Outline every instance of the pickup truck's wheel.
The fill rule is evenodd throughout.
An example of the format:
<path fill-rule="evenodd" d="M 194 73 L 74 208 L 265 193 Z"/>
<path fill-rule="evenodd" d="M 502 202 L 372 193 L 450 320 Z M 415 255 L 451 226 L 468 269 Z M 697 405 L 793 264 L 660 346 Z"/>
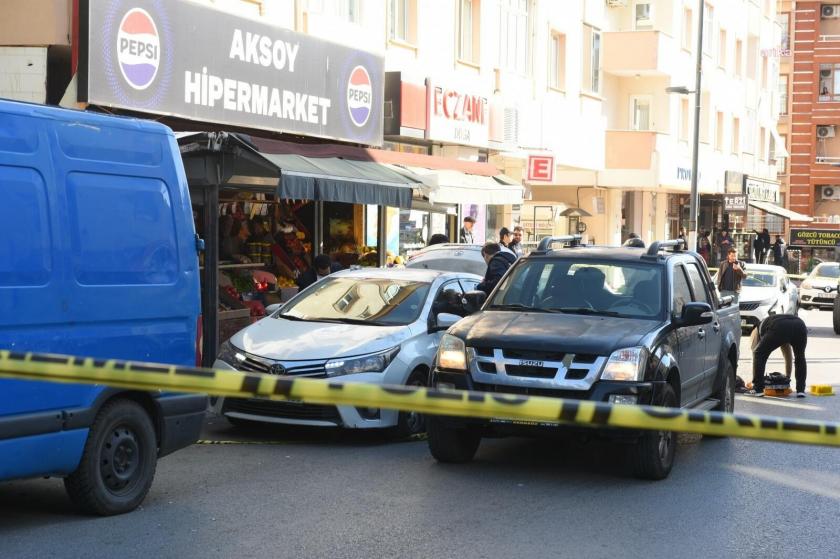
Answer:
<path fill-rule="evenodd" d="M 449 428 L 440 418 L 428 417 L 427 422 L 428 443 L 431 454 L 437 461 L 445 463 L 462 463 L 471 461 L 474 457 L 480 444 L 481 436 L 477 433 L 466 428 Z"/>
<path fill-rule="evenodd" d="M 839 297 L 835 300 L 833 308 L 833 329 L 836 334 L 840 335 L 840 295 L 837 296 Z"/>
<path fill-rule="evenodd" d="M 659 480 L 666 478 L 672 469 L 677 443 L 677 435 L 672 431 L 645 431 L 637 443 L 628 449 L 628 456 L 629 462 L 636 476 L 642 479 Z M 655 405 L 667 407 L 677 407 L 676 395 L 670 385 L 665 384 Z"/>
<path fill-rule="evenodd" d="M 136 403 L 128 400 L 115 400 L 105 404 L 99 412 L 90 430 L 79 467 L 64 480 L 66 490 L 72 501 L 85 512 L 104 516 L 126 513 L 136 508 L 146 496 L 154 477 L 157 458 L 157 445 L 154 427 L 150 418 L 144 409 Z"/>
<path fill-rule="evenodd" d="M 719 388 L 714 397 L 719 400 L 718 405 L 713 408 L 713 411 L 717 411 L 729 413 L 733 413 L 735 398 L 734 393 L 735 383 L 735 374 L 733 366 L 731 362 L 727 360 L 725 364 L 723 372 L 724 378 Z"/>
<path fill-rule="evenodd" d="M 403 438 L 422 433 L 426 431 L 426 420 L 424 415 L 418 412 L 412 412 L 400 411 L 398 417 L 398 423 L 395 429 L 395 436 Z M 423 369 L 419 369 L 412 372 L 405 384 L 409 386 L 422 387 L 427 385 L 427 374 Z"/>

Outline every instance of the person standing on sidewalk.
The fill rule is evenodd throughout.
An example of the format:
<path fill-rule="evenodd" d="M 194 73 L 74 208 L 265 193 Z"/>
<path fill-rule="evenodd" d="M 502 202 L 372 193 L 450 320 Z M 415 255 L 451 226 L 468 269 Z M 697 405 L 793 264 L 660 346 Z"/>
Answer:
<path fill-rule="evenodd" d="M 807 328 L 803 320 L 793 315 L 777 314 L 770 316 L 761 322 L 758 328 L 758 342 L 753 349 L 753 389 L 747 393 L 759 397 L 764 396 L 764 379 L 767 360 L 772 352 L 789 344 L 793 351 L 795 368 L 796 392 L 797 398 L 805 398 L 807 367 L 805 352 L 807 341 Z"/>
<path fill-rule="evenodd" d="M 738 303 L 738 298 L 741 287 L 741 282 L 746 275 L 743 266 L 737 259 L 737 252 L 735 248 L 731 246 L 726 253 L 726 259 L 721 262 L 718 274 L 718 279 L 717 286 L 722 296 L 733 296 L 736 304 Z"/>

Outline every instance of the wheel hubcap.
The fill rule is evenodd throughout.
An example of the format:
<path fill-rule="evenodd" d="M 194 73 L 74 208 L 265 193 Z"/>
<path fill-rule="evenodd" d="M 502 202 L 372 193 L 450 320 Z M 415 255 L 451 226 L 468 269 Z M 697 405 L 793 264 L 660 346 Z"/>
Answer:
<path fill-rule="evenodd" d="M 105 441 L 102 450 L 100 464 L 100 472 L 105 485 L 110 491 L 118 493 L 128 489 L 138 476 L 141 466 L 140 446 L 135 433 L 129 428 L 122 425 L 112 430 Z"/>
<path fill-rule="evenodd" d="M 727 375 L 725 383 L 725 408 L 724 408 L 726 412 L 732 412 L 734 408 L 734 402 L 733 400 L 734 396 L 732 388 L 732 381 L 731 376 Z"/>
<path fill-rule="evenodd" d="M 670 449 L 673 441 L 673 433 L 669 431 L 659 431 L 659 453 L 660 459 L 662 463 L 666 463 L 669 458 Z"/>
<path fill-rule="evenodd" d="M 422 414 L 415 411 L 406 412 L 406 425 L 410 433 L 415 434 L 423 430 L 424 424 L 424 418 Z M 423 384 L 415 381 L 410 384 L 411 386 L 422 387 Z"/>

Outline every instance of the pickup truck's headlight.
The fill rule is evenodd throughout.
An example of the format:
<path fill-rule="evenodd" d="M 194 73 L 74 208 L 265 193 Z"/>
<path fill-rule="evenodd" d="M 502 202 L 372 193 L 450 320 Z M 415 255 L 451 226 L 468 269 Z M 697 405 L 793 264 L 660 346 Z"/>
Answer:
<path fill-rule="evenodd" d="M 633 347 L 631 348 L 625 348 L 614 351 L 609 358 L 605 367 L 601 375 L 601 380 L 626 381 L 638 381 L 643 380 L 648 355 L 648 351 L 643 347 Z"/>
<path fill-rule="evenodd" d="M 466 371 L 467 367 L 466 353 L 464 341 L 453 335 L 446 334 L 442 336 L 439 346 L 437 356 L 437 364 L 440 369 Z"/>
<path fill-rule="evenodd" d="M 369 372 L 384 372 L 389 365 L 399 352 L 400 347 L 398 346 L 385 351 L 373 354 L 343 359 L 336 359 L 328 361 L 325 365 L 326 372 L 328 377 L 334 377 Z"/>

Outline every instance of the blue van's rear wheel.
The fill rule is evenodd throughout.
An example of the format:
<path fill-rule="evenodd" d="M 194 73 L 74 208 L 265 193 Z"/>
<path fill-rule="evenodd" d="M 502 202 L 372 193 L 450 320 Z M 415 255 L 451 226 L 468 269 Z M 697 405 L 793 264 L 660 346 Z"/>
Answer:
<path fill-rule="evenodd" d="M 65 479 L 65 487 L 72 501 L 88 514 L 111 515 L 129 512 L 138 506 L 146 496 L 154 477 L 157 457 L 157 444 L 154 427 L 146 411 L 135 402 L 126 400 L 115 400 L 106 404 L 99 412 L 89 434 L 78 470 Z"/>

